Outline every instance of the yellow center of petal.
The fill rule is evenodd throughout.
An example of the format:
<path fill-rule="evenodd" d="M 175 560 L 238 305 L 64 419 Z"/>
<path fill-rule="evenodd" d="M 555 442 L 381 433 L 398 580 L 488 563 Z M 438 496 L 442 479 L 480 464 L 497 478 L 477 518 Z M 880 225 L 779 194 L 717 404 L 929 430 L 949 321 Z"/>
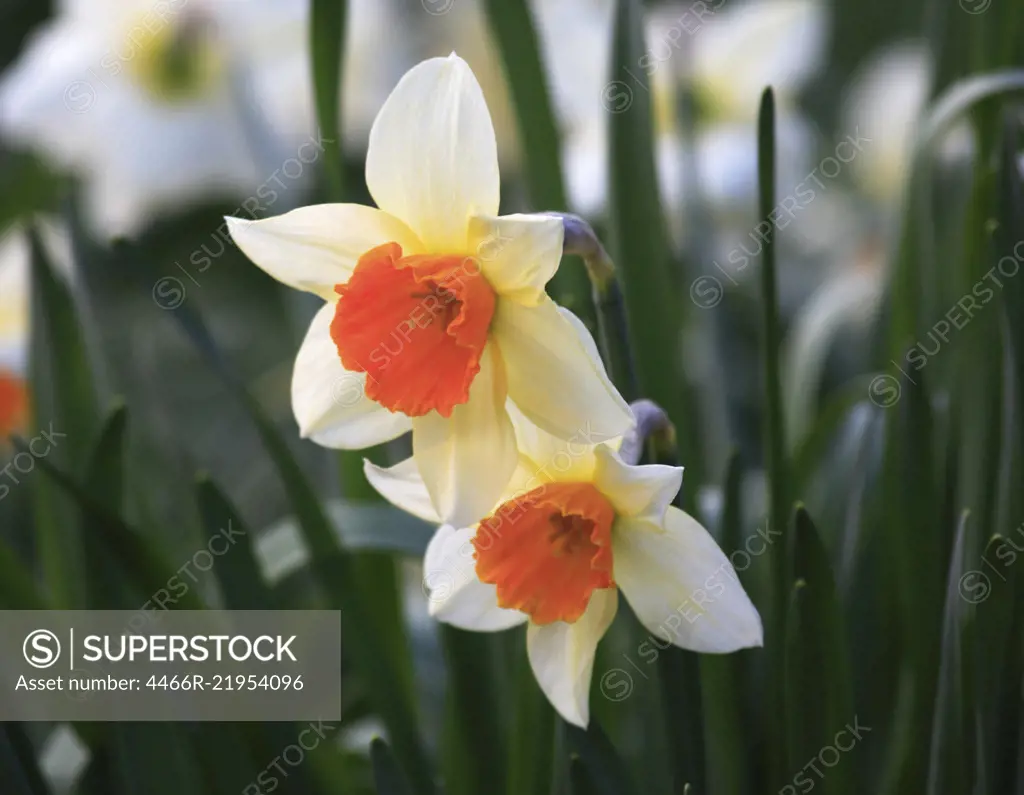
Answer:
<path fill-rule="evenodd" d="M 197 98 L 209 94 L 226 73 L 224 61 L 212 36 L 209 21 L 197 14 L 182 10 L 151 14 L 141 19 L 129 29 L 122 51 L 114 54 L 124 65 L 135 80 L 153 97 L 163 102 L 176 103 Z M 117 64 L 113 62 L 109 66 L 113 69 Z"/>
<path fill-rule="evenodd" d="M 366 396 L 391 410 L 415 417 L 434 411 L 448 418 L 455 406 L 467 402 L 470 385 L 478 372 L 495 307 L 496 295 L 472 258 L 459 255 L 422 255 L 404 256 L 398 243 L 388 243 L 362 254 L 350 279 L 335 288 L 339 295 L 330 331 L 343 366 L 350 371 L 367 373 Z"/>
<path fill-rule="evenodd" d="M 613 507 L 591 482 L 546 484 L 500 506 L 492 516 L 481 522 L 473 541 L 478 579 L 496 585 L 499 606 L 525 612 L 535 624 L 547 624 L 555 621 L 574 622 L 584 613 L 594 590 L 614 587 L 611 530 L 615 515 Z"/>

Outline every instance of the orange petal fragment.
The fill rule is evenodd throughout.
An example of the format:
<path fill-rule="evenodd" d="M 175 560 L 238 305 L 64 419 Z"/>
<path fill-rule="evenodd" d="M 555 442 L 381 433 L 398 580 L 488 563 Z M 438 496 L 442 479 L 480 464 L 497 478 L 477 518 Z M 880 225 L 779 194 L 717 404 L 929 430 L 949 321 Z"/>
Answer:
<path fill-rule="evenodd" d="M 11 373 L 0 370 L 0 444 L 4 443 L 11 433 L 21 430 L 27 417 L 27 391 L 24 381 Z"/>

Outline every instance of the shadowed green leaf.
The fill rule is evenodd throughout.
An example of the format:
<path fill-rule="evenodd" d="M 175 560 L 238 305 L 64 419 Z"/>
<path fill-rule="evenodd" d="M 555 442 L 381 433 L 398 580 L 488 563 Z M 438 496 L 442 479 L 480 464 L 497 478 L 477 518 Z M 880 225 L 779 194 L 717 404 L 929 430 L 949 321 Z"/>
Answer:
<path fill-rule="evenodd" d="M 47 433 L 50 439 L 47 453 L 70 471 L 77 472 L 84 468 L 98 424 L 96 397 L 82 330 L 69 289 L 57 276 L 38 234 L 33 231 L 29 236 L 31 251 L 31 355 L 30 370 L 33 432 Z M 84 555 L 80 529 L 71 516 L 66 504 L 41 477 L 33 483 L 36 538 L 46 588 L 55 608 L 76 608 L 85 604 Z"/>
<path fill-rule="evenodd" d="M 595 787 L 595 795 L 631 795 L 634 791 L 627 767 L 601 727 L 592 719 L 587 730 L 563 723 L 566 748 L 571 757 L 576 756 L 585 767 Z"/>
<path fill-rule="evenodd" d="M 370 745 L 370 755 L 375 786 L 378 795 L 411 795 L 406 779 L 386 742 L 380 738 L 374 738 Z"/>
<path fill-rule="evenodd" d="M 791 594 L 785 654 L 786 660 L 786 723 L 789 736 L 789 765 L 793 772 L 801 770 L 809 759 L 815 758 L 821 748 L 833 742 L 836 733 L 856 715 L 848 670 L 847 641 L 830 561 L 817 530 L 803 506 L 798 506 L 795 514 L 791 539 L 793 560 L 792 569 L 799 584 Z M 849 762 L 834 767 L 820 783 L 825 792 L 837 795 L 851 795 L 857 791 L 850 775 L 853 765 Z"/>
<path fill-rule="evenodd" d="M 201 474 L 197 479 L 197 496 L 204 534 L 209 548 L 213 549 L 212 543 L 215 538 L 222 538 L 221 547 L 227 544 L 227 551 L 217 558 L 216 573 L 225 607 L 231 610 L 271 610 L 280 608 L 263 578 L 254 551 L 255 540 L 248 528 L 241 520 L 235 508 L 212 480 Z"/>
<path fill-rule="evenodd" d="M 142 724 L 122 724 L 111 727 L 110 739 L 115 776 L 123 793 L 146 793 L 150 795 L 215 795 L 204 785 L 203 776 L 186 736 L 173 724 L 148 723 Z"/>
<path fill-rule="evenodd" d="M 753 727 L 745 725 L 743 713 L 743 658 L 738 654 L 726 655 L 703 655 L 699 656 L 702 691 L 705 707 L 703 711 L 707 760 L 707 791 L 722 795 L 740 795 L 748 790 L 752 765 L 734 763 L 743 756 L 750 744 L 748 734 L 753 733 Z M 738 454 L 734 451 L 728 458 L 723 489 L 723 505 L 717 540 L 727 555 L 743 545 L 741 489 L 742 469 Z"/>
<path fill-rule="evenodd" d="M 65 473 L 51 464 L 47 458 L 37 459 L 37 466 L 65 493 L 76 503 L 81 512 L 88 532 L 96 534 L 98 544 L 104 549 L 139 590 L 148 594 L 164 586 L 177 570 L 166 563 L 167 557 L 157 549 L 151 540 L 145 538 L 116 514 L 100 504 L 70 477 Z M 176 606 L 180 609 L 203 609 L 202 601 L 192 588 L 177 598 Z M 23 441 L 15 438 L 15 446 L 21 450 L 28 449 Z"/>
<path fill-rule="evenodd" d="M 646 53 L 643 12 L 641 0 L 618 0 L 616 6 L 611 73 L 602 98 L 609 113 L 609 250 L 621 276 L 641 395 L 663 406 L 678 431 L 681 460 L 686 461 L 685 504 L 692 506 L 701 463 L 695 453 L 694 408 L 687 403 L 685 386 L 680 371 L 680 337 L 685 306 L 675 289 L 658 190 L 655 163 L 650 77 L 637 67 Z M 625 394 L 627 402 L 641 396 Z"/>
<path fill-rule="evenodd" d="M 326 145 L 324 149 L 325 171 L 331 200 L 337 202 L 343 201 L 343 180 L 340 144 L 340 88 L 342 84 L 342 52 L 346 26 L 347 0 L 311 0 L 310 29 L 311 66 L 318 123 L 321 137 Z"/>
<path fill-rule="evenodd" d="M 37 763 L 32 745 L 21 724 L 9 723 L 0 724 L 0 769 L 3 781 L 5 795 L 50 795 L 50 791 L 45 782 Z"/>
<path fill-rule="evenodd" d="M 505 720 L 502 714 L 498 688 L 496 643 L 502 640 L 493 634 L 468 632 L 445 624 L 439 628 L 448 672 L 446 740 L 450 746 L 445 756 L 449 764 L 444 776 L 448 793 L 469 795 L 494 788 L 496 782 L 505 780 L 505 763 L 507 758 Z"/>
<path fill-rule="evenodd" d="M 970 667 L 972 662 L 964 653 L 973 639 L 968 628 L 973 619 L 973 604 L 987 596 L 990 586 L 984 573 L 970 569 L 974 556 L 970 551 L 975 548 L 975 532 L 970 514 L 965 510 L 960 519 L 948 574 L 938 686 L 931 737 L 927 784 L 927 795 L 952 795 L 970 790 L 971 772 L 974 768 L 974 751 L 969 723 L 973 716 Z"/>

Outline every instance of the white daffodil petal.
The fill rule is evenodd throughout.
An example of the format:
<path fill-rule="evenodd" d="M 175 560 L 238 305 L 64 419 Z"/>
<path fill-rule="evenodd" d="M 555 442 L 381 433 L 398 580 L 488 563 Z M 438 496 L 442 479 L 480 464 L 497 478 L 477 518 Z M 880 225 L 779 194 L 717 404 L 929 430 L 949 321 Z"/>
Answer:
<path fill-rule="evenodd" d="M 551 481 L 587 481 L 592 480 L 595 466 L 594 446 L 603 439 L 593 432 L 588 423 L 583 423 L 583 427 L 569 439 L 560 439 L 544 431 L 526 417 L 510 399 L 506 406 L 514 428 L 521 461 L 513 481 L 518 493 L 531 489 Z"/>
<path fill-rule="evenodd" d="M 595 590 L 584 613 L 575 623 L 557 622 L 542 626 L 530 624 L 527 633 L 528 654 L 530 663 L 539 685 L 554 707 L 567 722 L 585 728 L 589 721 L 589 693 L 597 644 L 610 626 L 617 610 L 618 595 L 616 588 Z"/>
<path fill-rule="evenodd" d="M 605 445 L 600 445 L 595 449 L 596 463 L 594 482 L 597 487 L 609 500 L 619 516 L 648 518 L 660 524 L 668 507 L 677 494 L 682 484 L 683 468 L 661 465 L 630 466 L 623 462 L 615 452 Z"/>
<path fill-rule="evenodd" d="M 348 281 L 360 256 L 376 246 L 390 242 L 398 242 L 405 254 L 421 252 L 422 245 L 416 236 L 402 221 L 375 208 L 354 204 L 323 204 L 299 208 L 279 216 L 257 221 L 228 217 L 227 222 L 232 238 L 246 256 L 275 279 L 291 287 L 315 293 L 328 300 L 336 300 L 335 285 Z"/>
<path fill-rule="evenodd" d="M 405 221 L 432 251 L 455 253 L 467 251 L 469 216 L 476 214 L 497 215 L 500 185 L 495 134 L 482 91 L 467 63 L 453 53 L 450 57 L 425 60 L 405 74 L 386 101 L 371 129 L 366 160 L 366 184 L 379 207 Z"/>
<path fill-rule="evenodd" d="M 448 419 L 435 412 L 413 419 L 413 450 L 417 465 L 435 506 L 443 521 L 460 526 L 472 525 L 491 513 L 496 506 L 514 471 L 519 459 L 513 427 L 505 408 L 506 386 L 500 357 L 493 344 L 488 344 L 481 358 L 481 367 L 471 384 L 468 401 L 455 407 Z"/>
<path fill-rule="evenodd" d="M 548 296 L 542 296 L 537 306 L 531 307 L 505 300 L 498 301 L 491 332 L 497 340 L 505 362 L 510 397 L 527 418 L 558 438 L 569 439 L 582 433 L 606 439 L 622 435 L 633 423 L 632 413 L 609 379 L 598 356 L 596 346 L 582 322 L 566 310 L 561 310 Z"/>
<path fill-rule="evenodd" d="M 469 231 L 470 250 L 474 252 L 475 259 L 492 288 L 503 298 L 530 306 L 536 306 L 544 294 L 545 286 L 557 271 L 562 256 L 564 229 L 559 217 L 531 214 L 517 214 L 499 217 L 477 215 L 470 220 Z"/>
<path fill-rule="evenodd" d="M 431 502 L 429 494 L 413 458 L 411 457 L 389 468 L 380 467 L 368 460 L 364 460 L 364 474 L 371 485 L 387 500 L 403 510 L 431 523 L 440 523 L 440 519 Z"/>
<path fill-rule="evenodd" d="M 527 620 L 526 615 L 516 610 L 498 607 L 496 586 L 480 582 L 475 571 L 474 548 L 471 542 L 476 528 L 456 529 L 449 525 L 443 525 L 436 532 L 428 546 L 424 560 L 424 586 L 429 602 L 429 614 L 444 622 L 470 631 L 499 631 L 521 624 Z"/>
<path fill-rule="evenodd" d="M 743 588 L 730 562 L 707 531 L 694 519 L 671 505 L 665 515 L 664 532 L 658 532 L 647 521 L 620 518 L 614 526 L 612 541 L 616 581 L 640 621 L 655 636 L 681 647 L 700 652 L 723 653 L 763 644 L 761 618 Z"/>
<path fill-rule="evenodd" d="M 391 412 L 365 395 L 365 374 L 347 371 L 343 368 L 329 330 L 335 307 L 328 303 L 317 312 L 296 357 L 292 382 L 292 399 L 293 409 L 302 436 L 329 448 L 360 449 L 390 440 L 411 429 L 412 423 L 406 415 Z"/>

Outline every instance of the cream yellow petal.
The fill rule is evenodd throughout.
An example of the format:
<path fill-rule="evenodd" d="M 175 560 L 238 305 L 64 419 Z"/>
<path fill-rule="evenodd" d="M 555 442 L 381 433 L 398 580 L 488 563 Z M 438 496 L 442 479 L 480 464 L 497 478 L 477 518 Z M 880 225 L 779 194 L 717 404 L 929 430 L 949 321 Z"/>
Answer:
<path fill-rule="evenodd" d="M 366 183 L 378 207 L 406 221 L 431 251 L 447 253 L 468 253 L 468 219 L 474 214 L 497 215 L 500 185 L 495 134 L 481 88 L 468 65 L 454 54 L 424 61 L 405 74 L 386 101 L 371 128 L 366 163 Z"/>
<path fill-rule="evenodd" d="M 448 524 L 438 529 L 428 546 L 424 560 L 424 589 L 427 594 L 429 614 L 440 620 L 461 628 L 474 631 L 493 631 L 502 630 L 524 623 L 527 619 L 526 615 L 516 610 L 505 609 L 498 606 L 495 585 L 480 582 L 475 573 L 474 549 L 471 541 L 475 533 L 475 528 L 456 529 Z"/>
<path fill-rule="evenodd" d="M 667 508 L 678 493 L 682 483 L 683 469 L 679 467 L 656 465 L 631 466 L 624 463 L 615 452 L 604 444 L 595 449 L 596 464 L 594 476 L 594 484 L 612 504 L 618 516 L 646 518 L 661 524 Z"/>
<path fill-rule="evenodd" d="M 570 439 L 584 433 L 610 438 L 622 435 L 634 423 L 631 411 L 608 377 L 597 353 L 596 345 L 586 328 L 572 313 L 560 308 L 548 296 L 543 296 L 535 308 L 504 300 L 498 302 L 492 327 L 493 338 L 498 342 L 505 364 L 510 398 L 528 419 L 556 437 Z"/>
<path fill-rule="evenodd" d="M 365 374 L 347 371 L 342 366 L 329 330 L 334 313 L 334 304 L 325 304 L 315 316 L 297 355 L 293 371 L 292 388 L 293 410 L 302 435 L 326 447 L 348 449 L 362 449 L 390 440 L 411 429 L 411 421 L 404 415 L 391 412 L 365 396 Z"/>
<path fill-rule="evenodd" d="M 512 483 L 520 487 L 518 491 L 526 491 L 549 482 L 590 481 L 593 477 L 596 460 L 594 454 L 596 444 L 604 440 L 592 430 L 588 423 L 584 423 L 580 431 L 567 440 L 556 437 L 548 433 L 529 420 L 510 400 L 506 406 L 515 431 L 521 462 Z"/>
<path fill-rule="evenodd" d="M 478 215 L 470 219 L 469 234 L 471 251 L 482 272 L 494 290 L 503 298 L 530 306 L 536 306 L 544 295 L 545 286 L 558 269 L 562 254 L 564 230 L 561 218 L 535 214 L 517 214 L 498 217 Z"/>
<path fill-rule="evenodd" d="M 586 729 L 589 719 L 589 693 L 597 645 L 614 619 L 618 604 L 617 590 L 612 588 L 594 591 L 584 614 L 574 623 L 556 622 L 542 626 L 530 624 L 527 633 L 528 656 L 532 669 L 540 687 L 556 710 L 568 722 Z"/>
<path fill-rule="evenodd" d="M 616 520 L 612 538 L 615 579 L 638 619 L 655 636 L 681 647 L 699 652 L 724 653 L 763 644 L 763 634 L 761 620 L 729 561 L 710 535 L 697 521 L 679 509 L 669 506 L 661 533 L 647 521 L 627 518 Z"/>
<path fill-rule="evenodd" d="M 364 473 L 368 481 L 383 497 L 396 506 L 428 522 L 439 524 L 441 520 L 431 502 L 429 494 L 416 466 L 415 459 L 411 457 L 389 468 L 380 467 L 368 460 L 364 460 Z"/>
<path fill-rule="evenodd" d="M 413 419 L 413 450 L 418 468 L 437 511 L 443 521 L 458 526 L 469 526 L 484 518 L 495 508 L 511 478 L 519 459 L 513 427 L 505 408 L 506 386 L 500 357 L 493 344 L 488 344 L 481 359 L 481 368 L 471 384 L 468 402 L 455 407 L 448 419 L 435 412 Z"/>
<path fill-rule="evenodd" d="M 315 293 L 329 301 L 337 299 L 334 286 L 348 280 L 360 256 L 370 249 L 387 242 L 398 242 L 404 253 L 418 253 L 423 246 L 414 233 L 403 223 L 394 217 L 374 208 L 355 204 L 324 204 L 303 207 L 275 217 L 256 221 L 230 217 L 226 219 L 233 240 L 250 260 L 277 280 L 291 287 Z"/>

